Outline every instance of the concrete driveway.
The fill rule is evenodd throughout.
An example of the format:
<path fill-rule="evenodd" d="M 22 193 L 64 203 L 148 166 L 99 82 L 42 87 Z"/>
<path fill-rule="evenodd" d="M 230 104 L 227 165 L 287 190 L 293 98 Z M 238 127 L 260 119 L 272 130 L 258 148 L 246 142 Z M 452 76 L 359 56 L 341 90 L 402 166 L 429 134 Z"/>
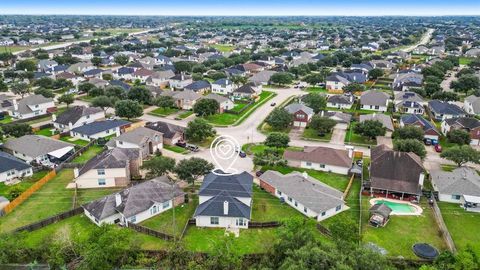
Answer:
<path fill-rule="evenodd" d="M 339 123 L 333 128 L 332 135 L 330 142 L 332 144 L 340 145 L 344 145 L 345 135 L 346 137 L 346 132 L 348 125 L 344 123 Z"/>

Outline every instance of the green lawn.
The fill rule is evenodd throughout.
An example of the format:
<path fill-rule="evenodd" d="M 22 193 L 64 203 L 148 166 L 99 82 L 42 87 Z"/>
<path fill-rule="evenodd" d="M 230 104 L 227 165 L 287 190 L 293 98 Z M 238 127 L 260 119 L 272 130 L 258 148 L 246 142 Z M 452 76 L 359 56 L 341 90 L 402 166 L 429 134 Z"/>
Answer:
<path fill-rule="evenodd" d="M 262 222 L 275 221 L 281 221 L 293 218 L 299 218 L 305 217 L 303 214 L 296 210 L 292 207 L 285 203 L 281 203 L 278 198 L 263 190 L 255 184 L 253 187 L 253 194 L 252 221 Z"/>
<path fill-rule="evenodd" d="M 359 194 L 361 187 L 361 180 L 355 179 L 350 189 L 348 194 L 344 200 L 349 209 L 340 213 L 321 222 L 325 226 L 329 228 L 337 222 L 345 219 L 354 221 L 357 224 L 359 224 L 360 205 L 359 198 Z"/>
<path fill-rule="evenodd" d="M 63 136 L 65 137 L 61 137 L 60 140 L 80 146 L 85 146 L 90 142 L 88 141 L 83 140 L 76 138 L 74 138 L 70 136 Z"/>
<path fill-rule="evenodd" d="M 175 227 L 173 221 L 173 211 L 174 210 L 170 209 L 164 212 L 141 223 L 141 225 L 152 229 L 158 231 L 172 235 L 180 236 L 186 224 L 190 218 L 192 218 L 196 208 L 198 204 L 198 199 L 194 199 L 180 206 L 175 207 Z"/>
<path fill-rule="evenodd" d="M 0 196 L 3 196 L 10 200 L 11 200 L 15 199 L 11 196 L 10 192 L 14 191 L 19 194 L 22 193 L 29 188 L 36 182 L 39 180 L 48 173 L 48 171 L 42 170 L 43 171 L 36 172 L 30 177 L 23 179 L 20 183 L 13 185 L 8 185 L 8 186 L 3 183 L 0 183 Z"/>
<path fill-rule="evenodd" d="M 49 137 L 55 134 L 57 132 L 53 129 L 55 128 L 46 128 L 39 130 L 34 133 L 37 135 L 41 135 Z M 51 131 L 54 130 L 53 132 Z"/>
<path fill-rule="evenodd" d="M 102 152 L 103 152 L 104 148 L 103 146 L 93 145 L 91 146 L 90 146 L 88 150 L 87 150 L 79 156 L 72 160 L 72 163 L 85 163 L 89 160 Z"/>
<path fill-rule="evenodd" d="M 189 151 L 185 149 L 185 148 L 174 145 L 173 146 L 171 145 L 166 145 L 166 144 L 162 147 L 164 147 L 164 149 L 174 152 L 182 154 L 185 154 Z"/>
<path fill-rule="evenodd" d="M 184 119 L 188 117 L 193 114 L 193 111 L 186 111 L 182 113 L 180 113 L 177 117 L 180 119 Z"/>
<path fill-rule="evenodd" d="M 307 92 L 312 93 L 328 93 L 328 90 L 324 87 L 307 87 L 306 90 Z"/>
<path fill-rule="evenodd" d="M 459 60 L 459 64 L 462 65 L 467 65 L 471 63 L 473 59 L 468 57 L 460 57 Z"/>
<path fill-rule="evenodd" d="M 12 122 L 13 120 L 11 116 L 10 115 L 6 115 L 5 114 L 4 119 L 0 120 L 0 124 L 7 124 Z"/>
<path fill-rule="evenodd" d="M 310 169 L 296 168 L 284 166 L 277 166 L 273 167 L 265 166 L 262 167 L 262 171 L 273 170 L 277 171 L 283 174 L 287 174 L 294 171 L 303 172 L 307 172 L 309 176 L 310 176 L 326 184 L 343 192 L 347 186 L 349 181 L 349 177 L 345 175 L 342 175 L 320 171 L 312 170 Z"/>
<path fill-rule="evenodd" d="M 287 128 L 282 130 L 278 130 L 273 128 L 268 124 L 265 122 L 263 122 L 260 124 L 259 131 L 265 134 L 267 134 L 273 132 L 277 132 L 290 133 L 292 127 L 290 126 Z"/>
<path fill-rule="evenodd" d="M 331 139 L 333 128 L 332 131 L 327 134 L 324 134 L 324 136 L 319 136 L 317 131 L 315 129 L 311 128 L 306 128 L 304 131 L 303 136 L 304 138 L 309 139 L 323 141 L 328 141 L 328 143 Z"/>
<path fill-rule="evenodd" d="M 203 118 L 206 120 L 210 123 L 214 125 L 221 126 L 226 126 L 234 123 L 241 117 L 239 116 L 241 115 L 228 113 L 224 112 L 226 113 L 222 113 L 211 115 Z"/>
<path fill-rule="evenodd" d="M 400 256 L 410 259 L 417 259 L 416 255 L 412 252 L 412 246 L 416 243 L 428 243 L 440 250 L 444 250 L 446 246 L 440 234 L 431 209 L 427 203 L 426 199 L 422 199 L 421 204 L 423 211 L 422 215 L 418 216 L 392 216 L 384 228 L 374 228 L 368 224 L 370 203 L 369 202 L 370 196 L 362 196 L 362 230 L 363 234 L 362 239 L 364 243 L 372 242 L 388 251 L 387 256 L 395 257 Z"/>
<path fill-rule="evenodd" d="M 236 48 L 232 45 L 228 44 L 214 44 L 210 46 L 216 49 L 221 52 L 230 52 L 234 50 Z"/>
<path fill-rule="evenodd" d="M 469 244 L 478 255 L 480 255 L 480 235 L 477 231 L 480 223 L 480 213 L 467 212 L 460 207 L 459 204 L 453 203 L 439 202 L 438 204 L 442 214 L 443 218 L 448 229 L 458 250 L 462 250 L 466 249 Z"/>
<path fill-rule="evenodd" d="M 231 110 L 233 111 L 238 112 L 244 108 L 249 104 L 247 103 L 235 103 L 235 105 L 233 109 Z"/>
<path fill-rule="evenodd" d="M 160 116 L 162 117 L 170 115 L 179 111 L 179 109 L 175 108 L 158 108 L 148 113 L 155 116 Z"/>
<path fill-rule="evenodd" d="M 33 120 L 31 120 L 24 123 L 31 125 L 47 121 L 51 120 L 53 118 L 49 115 L 46 115 L 46 116 Z M 66 111 L 67 108 L 65 107 L 60 107 L 62 108 L 58 108 L 56 112 L 54 114 L 57 116 L 61 114 Z"/>
<path fill-rule="evenodd" d="M 449 142 L 447 138 L 444 136 L 440 136 L 439 143 L 443 149 L 444 150 L 448 148 L 455 147 L 453 146 L 458 146 L 458 144 Z"/>
<path fill-rule="evenodd" d="M 106 196 L 117 192 L 123 190 L 123 188 L 94 188 L 90 189 L 78 189 L 77 194 L 77 206 L 81 206 L 82 205 L 98 199 L 102 198 Z"/>
<path fill-rule="evenodd" d="M 354 132 L 354 128 L 357 123 L 358 122 L 352 122 L 349 126 L 346 132 L 346 134 L 344 142 L 346 143 L 362 145 L 376 145 L 376 139 L 372 140 L 368 138 Z"/>
<path fill-rule="evenodd" d="M 73 170 L 69 169 L 64 169 L 53 179 L 48 182 L 28 199 L 4 217 L 0 218 L 0 232 L 6 232 L 11 230 L 40 220 L 68 210 L 72 209 L 73 203 L 73 199 L 72 201 L 74 191 L 70 189 L 66 189 L 67 184 L 73 180 Z"/>

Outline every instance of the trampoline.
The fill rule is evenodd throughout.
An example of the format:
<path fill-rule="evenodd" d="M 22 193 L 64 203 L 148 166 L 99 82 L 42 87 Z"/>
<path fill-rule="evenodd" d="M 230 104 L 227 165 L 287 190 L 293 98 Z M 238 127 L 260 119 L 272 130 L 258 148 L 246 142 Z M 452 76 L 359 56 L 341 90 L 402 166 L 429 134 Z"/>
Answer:
<path fill-rule="evenodd" d="M 428 244 L 424 243 L 418 243 L 414 245 L 413 246 L 413 251 L 418 257 L 429 260 L 434 260 L 439 254 L 438 250 L 432 246 Z"/>

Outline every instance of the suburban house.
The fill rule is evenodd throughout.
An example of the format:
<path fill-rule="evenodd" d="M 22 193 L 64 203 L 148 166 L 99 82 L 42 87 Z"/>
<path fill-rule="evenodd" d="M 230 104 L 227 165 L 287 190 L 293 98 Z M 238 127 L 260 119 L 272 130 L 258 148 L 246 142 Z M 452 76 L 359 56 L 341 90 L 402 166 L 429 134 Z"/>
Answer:
<path fill-rule="evenodd" d="M 442 133 L 445 135 L 449 132 L 453 130 L 459 129 L 467 131 L 469 133 L 471 140 L 470 145 L 480 145 L 480 122 L 477 118 L 463 117 L 459 118 L 455 118 L 445 119 L 441 124 Z"/>
<path fill-rule="evenodd" d="M 32 176 L 33 173 L 32 166 L 8 153 L 0 151 L 0 183 L 13 179 L 17 178 L 21 178 L 25 177 Z"/>
<path fill-rule="evenodd" d="M 433 189 L 438 192 L 438 197 L 440 201 L 456 203 L 460 203 L 468 211 L 480 212 L 480 177 L 474 168 L 463 167 L 459 167 L 450 172 L 441 170 L 434 170 L 430 171 L 431 180 Z"/>
<path fill-rule="evenodd" d="M 155 130 L 144 127 L 139 127 L 135 129 L 124 133 L 117 137 L 111 139 L 107 144 L 109 149 L 117 147 L 120 148 L 129 148 L 140 149 L 142 158 L 145 158 L 159 151 L 163 148 L 163 134 Z"/>
<path fill-rule="evenodd" d="M 350 81 L 346 78 L 335 73 L 328 76 L 327 75 L 326 82 L 326 89 L 329 90 L 343 90 L 344 87 L 350 84 Z"/>
<path fill-rule="evenodd" d="M 418 200 L 421 195 L 422 186 L 424 185 L 425 171 L 420 157 L 411 152 L 401 152 L 392 150 L 385 145 L 379 145 L 371 150 L 370 181 L 366 186 L 372 195 L 377 196 L 399 199 L 409 199 Z"/>
<path fill-rule="evenodd" d="M 83 140 L 89 141 L 93 139 L 106 138 L 104 137 L 115 136 L 113 137 L 119 136 L 124 129 L 131 124 L 130 122 L 123 120 L 114 119 L 116 120 L 107 120 L 97 121 L 74 128 L 70 132 L 70 136 Z"/>
<path fill-rule="evenodd" d="M 284 175 L 276 171 L 269 170 L 265 172 L 259 177 L 260 181 L 260 187 L 274 196 L 282 200 L 292 207 L 306 216 L 321 221 L 337 214 L 344 210 L 348 209 L 343 199 L 343 193 L 311 177 L 306 173 L 294 172 Z"/>
<path fill-rule="evenodd" d="M 381 123 L 387 130 L 387 132 L 392 132 L 394 129 L 393 123 L 391 117 L 391 116 L 385 114 L 379 113 L 374 113 L 372 114 L 366 114 L 360 115 L 359 119 L 361 123 L 365 121 L 377 121 Z"/>
<path fill-rule="evenodd" d="M 175 103 L 178 108 L 185 110 L 192 110 L 196 102 L 203 97 L 202 95 L 193 91 L 186 90 L 184 91 L 169 91 L 162 94 L 167 95 L 174 97 L 173 98 L 175 99 Z"/>
<path fill-rule="evenodd" d="M 29 163 L 35 162 L 47 166 L 51 166 L 64 160 L 73 154 L 74 150 L 74 145 L 66 142 L 39 135 L 24 135 L 22 137 L 11 139 L 4 143 L 3 148 L 16 157 Z"/>
<path fill-rule="evenodd" d="M 268 70 L 263 70 L 265 71 L 261 71 L 255 74 L 251 77 L 248 80 L 248 81 L 253 83 L 256 85 L 267 85 L 270 81 L 271 76 L 276 73 L 277 73 L 276 71 Z"/>
<path fill-rule="evenodd" d="M 461 108 L 454 104 L 437 100 L 432 100 L 428 102 L 428 107 L 433 116 L 435 120 L 440 121 L 451 118 L 465 117 L 465 113 Z"/>
<path fill-rule="evenodd" d="M 171 78 L 170 79 L 170 88 L 175 89 L 182 89 L 186 86 L 192 83 L 193 81 L 191 76 L 182 74 L 178 74 Z"/>
<path fill-rule="evenodd" d="M 419 127 L 424 131 L 424 138 L 429 139 L 434 139 L 438 141 L 441 134 L 440 133 L 432 123 L 421 116 L 417 114 L 411 114 L 407 115 L 403 115 L 400 120 L 400 126 L 403 127 L 407 126 L 412 125 Z"/>
<path fill-rule="evenodd" d="M 352 106 L 354 102 L 354 98 L 353 95 L 332 95 L 328 97 L 327 102 L 327 107 L 333 108 L 344 109 L 351 109 Z"/>
<path fill-rule="evenodd" d="M 197 227 L 212 227 L 235 228 L 248 228 L 249 221 L 251 220 L 252 194 L 253 176 L 246 172 L 233 175 L 226 175 L 220 174 L 213 172 L 205 176 L 199 191 L 199 204 L 194 215 Z"/>
<path fill-rule="evenodd" d="M 75 128 L 79 127 L 83 125 L 89 124 L 95 121 L 105 119 L 105 113 L 103 109 L 96 107 L 74 106 L 69 108 L 64 112 L 57 117 L 54 115 L 52 115 L 53 124 L 55 128 L 61 132 L 67 132 Z"/>
<path fill-rule="evenodd" d="M 353 150 L 343 150 L 319 146 L 317 147 L 305 146 L 302 151 L 285 150 L 284 154 L 284 158 L 289 166 L 323 171 L 327 172 L 331 172 L 344 175 L 348 175 L 350 169 L 353 161 Z"/>
<path fill-rule="evenodd" d="M 26 119 L 42 115 L 56 111 L 56 107 L 52 98 L 46 98 L 41 95 L 31 95 L 19 100 L 12 99 L 12 107 L 8 107 L 7 111 L 11 117 L 18 119 Z"/>
<path fill-rule="evenodd" d="M 211 89 L 212 93 L 215 93 L 225 95 L 232 93 L 235 87 L 235 85 L 231 80 L 226 78 L 223 78 L 216 81 L 211 84 Z"/>
<path fill-rule="evenodd" d="M 380 91 L 369 90 L 364 92 L 363 92 L 360 98 L 361 109 L 366 110 L 371 110 L 375 111 L 386 112 L 387 111 L 389 102 L 390 96 L 384 92 Z"/>
<path fill-rule="evenodd" d="M 427 104 L 423 99 L 421 96 L 416 93 L 412 92 L 400 92 L 396 94 L 395 93 L 395 97 L 394 101 L 395 105 L 395 109 L 397 112 L 411 114 L 418 114 L 422 115 L 424 112 L 424 108 L 423 106 Z"/>
<path fill-rule="evenodd" d="M 209 82 L 204 80 L 199 80 L 201 81 L 195 81 L 190 84 L 186 85 L 184 88 L 185 91 L 192 91 L 199 94 L 204 94 L 210 91 L 211 87 L 210 83 Z"/>
<path fill-rule="evenodd" d="M 416 88 L 421 88 L 423 85 L 423 75 L 419 73 L 412 72 L 408 72 L 406 73 L 400 73 L 396 75 L 396 77 L 393 82 L 392 87 L 394 91 L 408 91 L 409 89 Z"/>
<path fill-rule="evenodd" d="M 293 115 L 293 123 L 294 127 L 306 127 L 309 122 L 314 114 L 314 110 L 309 107 L 303 104 L 299 103 L 293 103 L 283 108 L 292 115 Z"/>
<path fill-rule="evenodd" d="M 157 71 L 152 74 L 146 81 L 146 85 L 151 85 L 159 87 L 165 87 L 169 85 L 170 79 L 171 78 L 175 76 L 174 72 L 171 70 L 167 70 L 163 71 Z"/>
<path fill-rule="evenodd" d="M 133 186 L 117 193 L 108 195 L 100 199 L 83 206 L 85 215 L 93 222 L 99 226 L 103 224 L 120 224 L 128 227 L 128 223 L 136 224 L 152 217 L 160 214 L 174 207 L 184 203 L 185 198 L 185 194 L 177 185 L 173 186 L 165 175 Z"/>
<path fill-rule="evenodd" d="M 234 98 L 241 99 L 241 98 L 245 98 L 249 99 L 253 98 L 258 95 L 260 91 L 258 90 L 259 88 L 250 83 L 246 84 L 244 84 L 244 85 L 234 90 L 233 94 Z"/>
<path fill-rule="evenodd" d="M 185 129 L 185 128 L 180 126 L 164 122 L 158 121 L 159 122 L 155 122 L 147 123 L 145 127 L 161 133 L 163 134 L 163 144 L 170 145 L 174 145 L 179 142 L 184 141 L 185 137 L 184 135 Z"/>
<path fill-rule="evenodd" d="M 134 80 L 138 80 L 144 83 L 146 82 L 148 78 L 154 74 L 154 71 L 152 70 L 147 69 L 143 68 L 141 68 L 137 70 L 133 73 L 133 78 Z"/>
<path fill-rule="evenodd" d="M 116 79 L 132 80 L 133 79 L 133 75 L 135 71 L 136 70 L 130 67 L 122 67 L 117 70 L 117 71 L 113 73 L 113 77 Z"/>
<path fill-rule="evenodd" d="M 131 176 L 139 176 L 142 163 L 142 157 L 139 149 L 127 148 L 114 148 L 105 151 L 89 160 L 79 171 L 76 167 L 74 170 L 74 183 L 77 188 L 104 188 L 126 186 L 130 183 Z"/>
<path fill-rule="evenodd" d="M 463 108 L 467 114 L 476 115 L 480 114 L 480 97 L 474 96 L 476 95 L 472 95 L 465 98 Z"/>
<path fill-rule="evenodd" d="M 224 96 L 219 95 L 217 94 L 211 93 L 203 97 L 206 99 L 211 99 L 216 100 L 219 104 L 219 113 L 222 113 L 227 110 L 231 110 L 233 109 L 235 105 L 232 100 Z"/>
<path fill-rule="evenodd" d="M 319 115 L 322 117 L 326 117 L 335 121 L 340 124 L 348 124 L 351 122 L 352 116 L 351 114 L 346 113 L 338 111 L 320 111 L 318 115 Z"/>

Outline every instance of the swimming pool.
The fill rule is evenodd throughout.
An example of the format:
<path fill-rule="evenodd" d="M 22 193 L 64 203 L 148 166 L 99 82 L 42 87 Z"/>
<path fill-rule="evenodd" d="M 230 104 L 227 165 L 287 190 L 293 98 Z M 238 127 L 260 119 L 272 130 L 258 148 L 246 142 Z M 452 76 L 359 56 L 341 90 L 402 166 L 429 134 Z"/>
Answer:
<path fill-rule="evenodd" d="M 372 199 L 370 202 L 371 205 L 378 204 L 384 204 L 391 208 L 392 210 L 391 216 L 392 215 L 419 215 L 422 213 L 423 209 L 417 205 L 408 202 L 396 200 L 377 198 L 376 199 Z"/>

